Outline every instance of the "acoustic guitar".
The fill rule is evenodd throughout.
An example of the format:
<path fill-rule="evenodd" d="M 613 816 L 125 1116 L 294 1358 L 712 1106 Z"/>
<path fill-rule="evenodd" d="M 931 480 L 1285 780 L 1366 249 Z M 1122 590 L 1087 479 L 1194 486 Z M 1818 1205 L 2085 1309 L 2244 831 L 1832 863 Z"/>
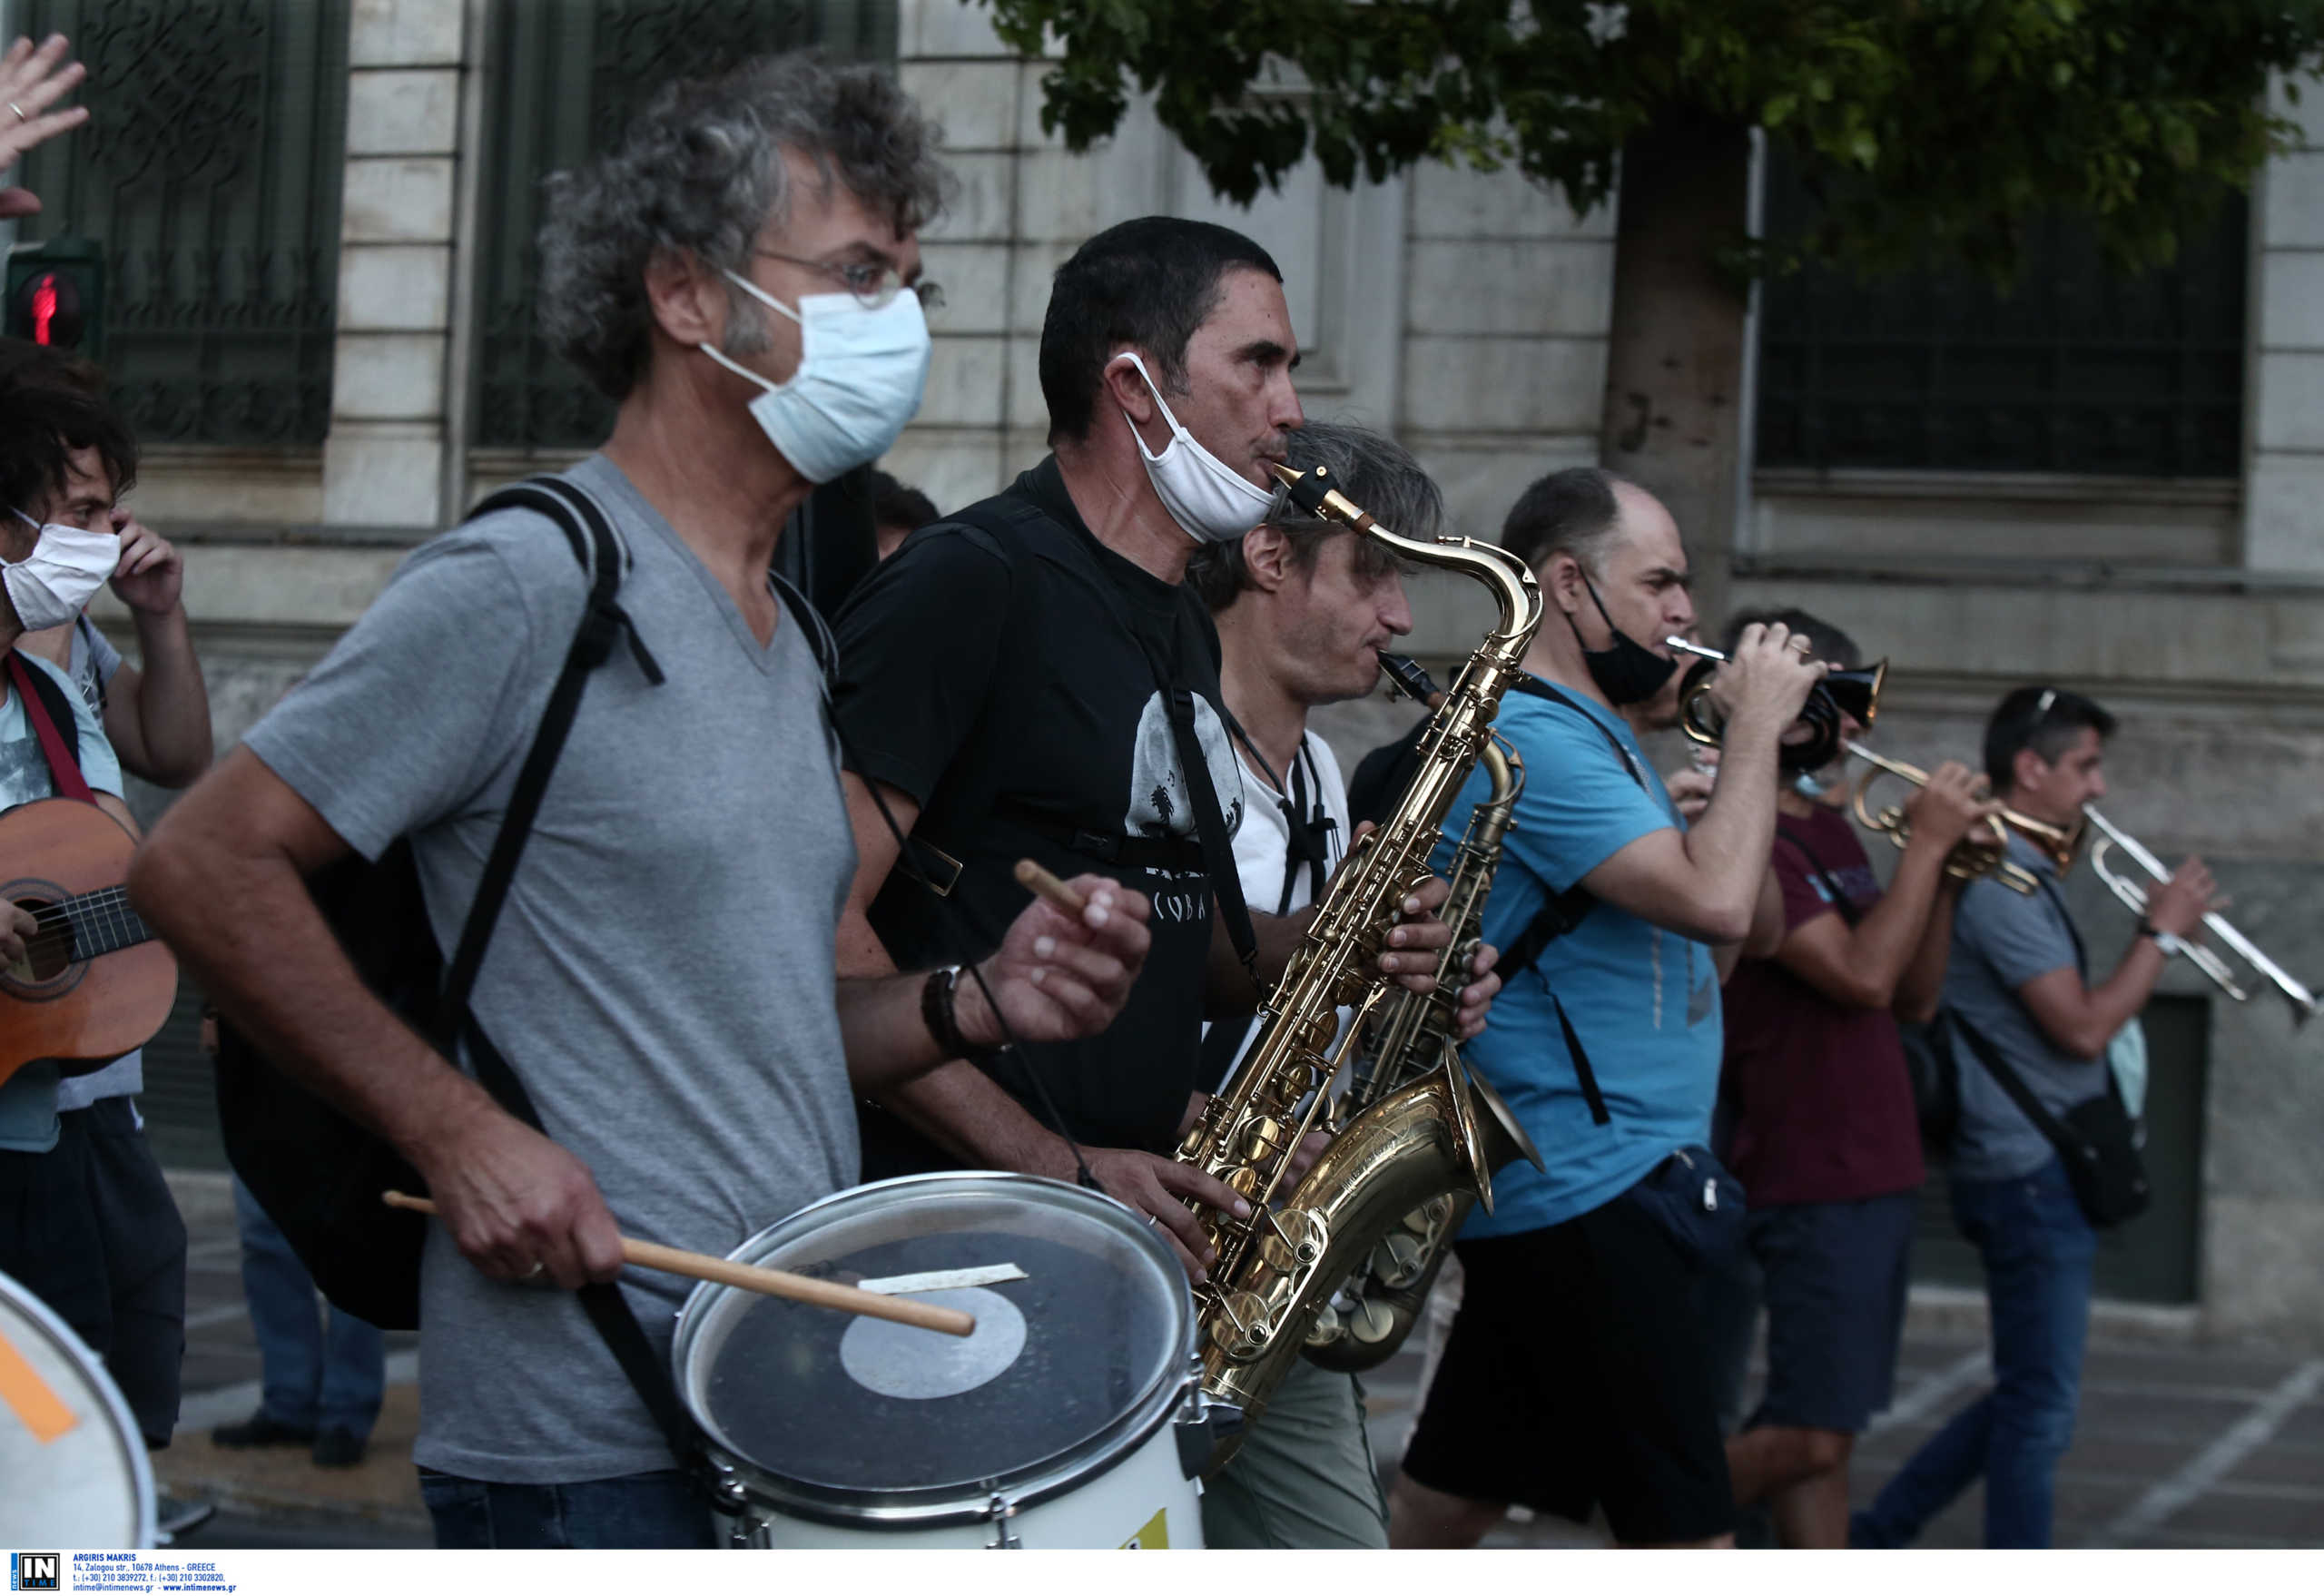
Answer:
<path fill-rule="evenodd" d="M 39 923 L 23 963 L 0 968 L 0 1081 L 34 1059 L 56 1059 L 68 1074 L 85 1073 L 150 1040 L 166 1020 L 176 997 L 176 961 L 128 905 L 124 882 L 134 843 L 128 831 L 94 804 L 73 799 L 46 799 L 0 814 L 0 895 L 31 911 Z"/>

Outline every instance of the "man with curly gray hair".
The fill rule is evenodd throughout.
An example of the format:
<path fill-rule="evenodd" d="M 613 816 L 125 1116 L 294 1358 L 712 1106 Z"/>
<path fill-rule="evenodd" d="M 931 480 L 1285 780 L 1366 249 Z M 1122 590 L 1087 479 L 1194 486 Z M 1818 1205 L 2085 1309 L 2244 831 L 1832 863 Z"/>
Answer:
<path fill-rule="evenodd" d="M 606 1345 L 627 1308 L 655 1360 L 665 1361 L 683 1281 L 622 1271 L 625 1232 L 711 1254 L 859 1178 L 853 1098 L 1003 1035 L 1060 1042 L 1101 1031 L 1115 1017 L 1147 949 L 1146 901 L 1103 876 L 1081 876 L 1082 915 L 1035 903 L 956 991 L 955 970 L 841 980 L 832 952 L 854 857 L 830 742 L 813 613 L 772 587 L 769 564 L 787 516 L 818 483 L 881 454 L 917 408 L 928 352 L 917 233 L 942 196 L 932 128 L 882 72 L 785 55 L 664 90 L 608 155 L 554 182 L 543 240 L 545 318 L 557 345 L 621 406 L 611 439 L 560 479 L 601 508 L 625 551 L 617 596 L 630 643 L 589 674 L 475 987 L 460 1053 L 471 1064 L 490 1038 L 530 1097 L 547 1135 L 528 1128 L 359 985 L 300 880 L 355 850 L 370 860 L 406 838 L 442 946 L 462 922 L 584 615 L 587 585 L 556 529 L 528 507 L 491 512 L 419 549 L 335 650 L 157 830 L 132 889 L 241 1034 L 409 1157 L 439 1209 L 420 1269 L 423 1384 L 416 1460 L 440 1545 L 708 1546 L 712 1512 Z M 204 934 L 239 910 L 247 938 Z"/>

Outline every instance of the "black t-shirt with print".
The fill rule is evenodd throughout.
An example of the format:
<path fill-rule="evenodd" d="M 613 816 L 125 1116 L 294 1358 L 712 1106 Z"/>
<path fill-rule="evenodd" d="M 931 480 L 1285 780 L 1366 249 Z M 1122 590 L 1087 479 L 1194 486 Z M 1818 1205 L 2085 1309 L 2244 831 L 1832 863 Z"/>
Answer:
<path fill-rule="evenodd" d="M 1193 589 L 1166 583 L 1101 544 L 1085 527 L 1050 458 L 994 498 L 917 532 L 855 592 L 838 621 L 841 663 L 833 699 L 851 767 L 921 803 L 913 856 L 946 874 L 921 842 L 960 861 L 959 882 L 945 900 L 896 871 L 872 905 L 871 921 L 900 968 L 918 969 L 986 956 L 1029 900 L 1012 871 L 1028 855 L 1061 876 L 1104 872 L 1153 897 L 1152 951 L 1124 1010 L 1105 1034 L 1073 1044 L 1037 1045 L 994 1066 L 993 1078 L 1045 1125 L 1049 1121 L 1023 1071 L 1035 1069 L 1077 1141 L 1167 1152 L 1196 1079 L 1212 902 L 1160 682 L 1172 679 L 1193 691 L 1197 733 L 1229 832 L 1241 822 L 1241 786 L 1220 705 L 1218 637 Z M 891 1117 L 867 1108 L 863 1118 L 866 1179 L 959 1164 Z M 1121 838 L 1137 861 L 1095 857 Z"/>

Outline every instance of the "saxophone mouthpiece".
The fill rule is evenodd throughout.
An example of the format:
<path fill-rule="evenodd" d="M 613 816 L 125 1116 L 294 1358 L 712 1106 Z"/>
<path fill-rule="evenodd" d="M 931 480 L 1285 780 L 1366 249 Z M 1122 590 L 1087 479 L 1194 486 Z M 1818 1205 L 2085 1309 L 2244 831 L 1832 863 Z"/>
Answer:
<path fill-rule="evenodd" d="M 1269 461 L 1269 469 L 1286 491 L 1292 502 L 1310 514 L 1324 518 L 1331 518 L 1326 507 L 1327 501 L 1336 498 L 1335 483 L 1328 468 L 1319 465 L 1305 472 L 1295 471 L 1278 462 Z M 1354 508 L 1342 499 L 1340 503 L 1351 511 Z"/>

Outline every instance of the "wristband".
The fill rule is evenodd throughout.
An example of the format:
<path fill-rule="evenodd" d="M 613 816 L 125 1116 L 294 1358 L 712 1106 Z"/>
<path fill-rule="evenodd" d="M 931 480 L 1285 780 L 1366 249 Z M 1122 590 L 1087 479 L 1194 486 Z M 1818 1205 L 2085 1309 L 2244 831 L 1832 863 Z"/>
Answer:
<path fill-rule="evenodd" d="M 2139 925 L 2139 933 L 2142 936 L 2153 940 L 2158 949 L 2167 958 L 2181 952 L 2184 943 L 2177 935 L 2159 929 L 2142 918 Z"/>
<path fill-rule="evenodd" d="M 931 970 L 922 986 L 921 1006 L 922 1019 L 935 1042 L 947 1059 L 984 1059 L 998 1050 L 970 1044 L 959 1028 L 955 1007 L 958 983 L 964 968 L 957 964 Z"/>

